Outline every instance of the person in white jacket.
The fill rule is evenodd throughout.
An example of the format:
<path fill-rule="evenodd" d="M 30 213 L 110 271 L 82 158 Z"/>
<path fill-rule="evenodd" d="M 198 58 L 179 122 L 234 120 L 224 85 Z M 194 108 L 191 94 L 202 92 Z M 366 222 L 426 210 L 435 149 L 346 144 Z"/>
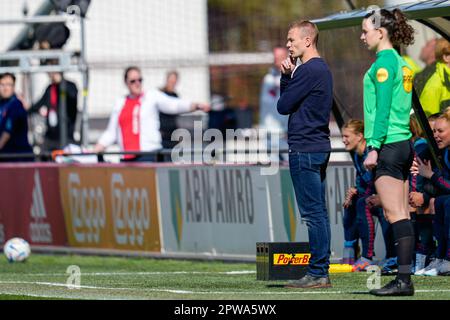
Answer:
<path fill-rule="evenodd" d="M 156 89 L 144 92 L 142 85 L 143 81 L 140 68 L 133 66 L 126 69 L 124 75 L 124 79 L 129 91 L 128 95 L 119 99 L 115 104 L 112 111 L 107 128 L 100 138 L 94 149 L 95 152 L 102 152 L 109 146 L 115 143 L 119 144 L 122 151 L 155 151 L 162 148 L 162 141 L 160 131 L 159 111 L 169 114 L 176 114 L 200 110 L 207 112 L 210 108 L 208 104 L 198 103 L 171 97 Z M 146 156 L 124 155 L 123 161 L 155 161 L 156 156 Z"/>

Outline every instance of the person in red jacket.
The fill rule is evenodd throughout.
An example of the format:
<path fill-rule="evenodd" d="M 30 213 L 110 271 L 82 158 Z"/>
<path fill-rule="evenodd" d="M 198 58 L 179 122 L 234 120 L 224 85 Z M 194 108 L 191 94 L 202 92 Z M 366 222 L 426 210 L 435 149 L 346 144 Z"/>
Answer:
<path fill-rule="evenodd" d="M 142 84 L 143 80 L 142 74 L 139 68 L 135 66 L 131 66 L 126 69 L 124 75 L 124 81 L 127 86 L 129 92 L 126 96 L 119 99 L 114 106 L 107 128 L 98 141 L 94 149 L 95 152 L 102 152 L 109 146 L 118 142 L 122 151 L 156 151 L 162 148 L 161 140 L 159 111 L 171 114 L 190 112 L 196 110 L 209 111 L 209 104 L 201 103 L 197 103 L 169 96 L 159 90 L 154 89 L 144 92 Z M 123 161 L 155 161 L 156 157 L 153 155 L 137 156 L 133 155 L 125 155 Z"/>

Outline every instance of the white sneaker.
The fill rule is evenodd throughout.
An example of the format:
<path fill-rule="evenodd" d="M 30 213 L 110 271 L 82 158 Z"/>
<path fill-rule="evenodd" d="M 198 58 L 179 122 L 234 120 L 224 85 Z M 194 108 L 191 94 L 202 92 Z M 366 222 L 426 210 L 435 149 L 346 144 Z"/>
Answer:
<path fill-rule="evenodd" d="M 442 259 L 435 259 L 437 260 L 434 265 L 430 267 L 430 265 L 428 269 L 428 270 L 425 271 L 423 275 L 428 276 L 437 276 L 438 274 L 438 269 L 440 265 L 443 261 Z M 429 264 L 431 265 L 431 263 Z"/>
<path fill-rule="evenodd" d="M 438 271 L 437 269 L 439 265 L 436 266 L 436 267 L 424 272 L 424 274 L 422 275 L 427 276 L 436 276 L 438 275 Z"/>
<path fill-rule="evenodd" d="M 441 263 L 439 265 L 437 269 L 438 273 L 438 275 L 444 275 L 442 276 L 449 275 L 450 275 L 450 261 L 445 259 L 443 259 Z"/>
<path fill-rule="evenodd" d="M 436 266 L 441 263 L 442 259 L 440 259 L 434 258 L 436 259 L 432 259 L 432 260 L 428 266 L 420 270 L 415 272 L 414 274 L 418 276 L 423 276 L 427 274 L 424 274 L 434 269 L 437 276 L 437 273 Z M 431 275 L 433 274 L 429 274 L 427 275 Z M 433 273 L 432 271 L 431 273 Z"/>

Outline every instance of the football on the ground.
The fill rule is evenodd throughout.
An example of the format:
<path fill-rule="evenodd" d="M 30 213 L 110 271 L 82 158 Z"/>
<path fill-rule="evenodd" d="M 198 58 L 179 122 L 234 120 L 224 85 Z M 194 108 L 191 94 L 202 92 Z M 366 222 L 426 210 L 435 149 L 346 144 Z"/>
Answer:
<path fill-rule="evenodd" d="M 3 249 L 4 253 L 7 258 L 9 262 L 22 262 L 26 260 L 30 255 L 31 252 L 29 243 L 25 240 L 21 238 L 16 238 L 11 239 L 6 242 Z"/>

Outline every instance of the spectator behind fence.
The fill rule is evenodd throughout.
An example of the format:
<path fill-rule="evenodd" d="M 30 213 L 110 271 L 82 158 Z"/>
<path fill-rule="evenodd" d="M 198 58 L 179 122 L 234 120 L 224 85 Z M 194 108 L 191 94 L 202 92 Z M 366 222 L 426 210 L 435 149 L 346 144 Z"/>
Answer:
<path fill-rule="evenodd" d="M 248 103 L 247 99 L 242 99 L 238 104 L 236 108 L 234 108 L 234 111 L 236 119 L 236 129 L 248 129 L 253 127 L 253 113 L 252 106 Z"/>
<path fill-rule="evenodd" d="M 21 101 L 15 96 L 15 76 L 9 72 L 4 74 L 0 75 L 0 154 L 13 153 L 32 153 L 32 149 L 27 139 L 28 130 L 27 113 Z M 0 157 L 0 161 L 29 161 L 33 158 L 24 159 L 26 158 L 2 159 Z"/>
<path fill-rule="evenodd" d="M 425 65 L 424 69 L 416 74 L 414 80 L 414 86 L 419 98 L 421 94 L 426 83 L 429 79 L 434 73 L 436 69 L 436 57 L 435 52 L 436 48 L 436 44 L 437 38 L 432 39 L 427 41 L 425 45 L 421 50 L 419 58 Z"/>
<path fill-rule="evenodd" d="M 435 52 L 436 56 L 436 69 L 426 83 L 420 97 L 420 101 L 427 116 L 443 111 L 446 107 L 450 105 L 450 43 L 444 39 L 439 39 L 436 44 L 436 48 Z"/>
<path fill-rule="evenodd" d="M 78 111 L 77 107 L 78 91 L 76 84 L 64 78 L 62 73 L 58 72 L 52 72 L 48 74 L 51 82 L 40 99 L 29 108 L 29 113 L 38 113 L 45 118 L 47 127 L 43 147 L 44 151 L 53 151 L 62 148 L 60 132 L 61 120 L 61 109 L 60 111 L 62 100 L 61 98 L 65 93 L 66 98 L 66 117 L 67 135 L 66 140 L 67 144 L 75 143 L 73 133 L 74 135 L 75 124 Z M 64 94 L 62 91 L 64 84 L 66 89 Z"/>
<path fill-rule="evenodd" d="M 211 99 L 211 111 L 209 112 L 208 123 L 208 129 L 216 129 L 220 131 L 224 139 L 226 138 L 226 130 L 231 129 L 235 130 L 237 127 L 236 114 L 234 109 L 229 107 L 228 104 L 230 97 L 217 93 L 213 93 Z"/>
<path fill-rule="evenodd" d="M 171 149 L 179 142 L 173 141 L 171 139 L 172 132 L 177 129 L 177 122 L 178 114 L 168 114 L 161 111 L 159 112 L 160 122 L 160 129 L 162 140 L 162 147 L 166 149 Z M 176 92 L 176 87 L 179 77 L 178 73 L 175 71 L 169 71 L 167 74 L 165 86 L 160 90 L 169 96 L 178 98 L 179 96 Z"/>
<path fill-rule="evenodd" d="M 282 47 L 275 47 L 273 50 L 273 63 L 263 80 L 260 93 L 260 97 L 259 124 L 261 129 L 267 130 L 269 135 L 278 135 L 280 139 L 278 148 L 282 149 L 287 149 L 287 140 L 288 116 L 279 114 L 277 110 L 277 103 L 280 96 L 281 63 L 288 57 L 288 52 L 286 48 Z M 268 147 L 271 151 L 271 147 L 277 141 L 275 141 L 269 137 Z M 279 160 L 279 156 L 275 155 L 271 160 Z"/>
<path fill-rule="evenodd" d="M 141 70 L 135 66 L 130 66 L 125 71 L 124 76 L 124 80 L 129 92 L 127 96 L 120 98 L 113 107 L 112 113 L 106 130 L 102 135 L 94 149 L 95 152 L 102 152 L 109 146 L 118 142 L 122 151 L 141 151 L 152 152 L 162 149 L 162 140 L 160 130 L 160 124 L 159 111 L 170 114 L 182 113 L 197 110 L 209 111 L 209 105 L 202 103 L 195 103 L 166 95 L 160 91 L 155 89 L 144 92 L 142 85 L 143 80 Z M 122 161 L 156 161 L 157 159 L 155 155 L 125 155 Z"/>

